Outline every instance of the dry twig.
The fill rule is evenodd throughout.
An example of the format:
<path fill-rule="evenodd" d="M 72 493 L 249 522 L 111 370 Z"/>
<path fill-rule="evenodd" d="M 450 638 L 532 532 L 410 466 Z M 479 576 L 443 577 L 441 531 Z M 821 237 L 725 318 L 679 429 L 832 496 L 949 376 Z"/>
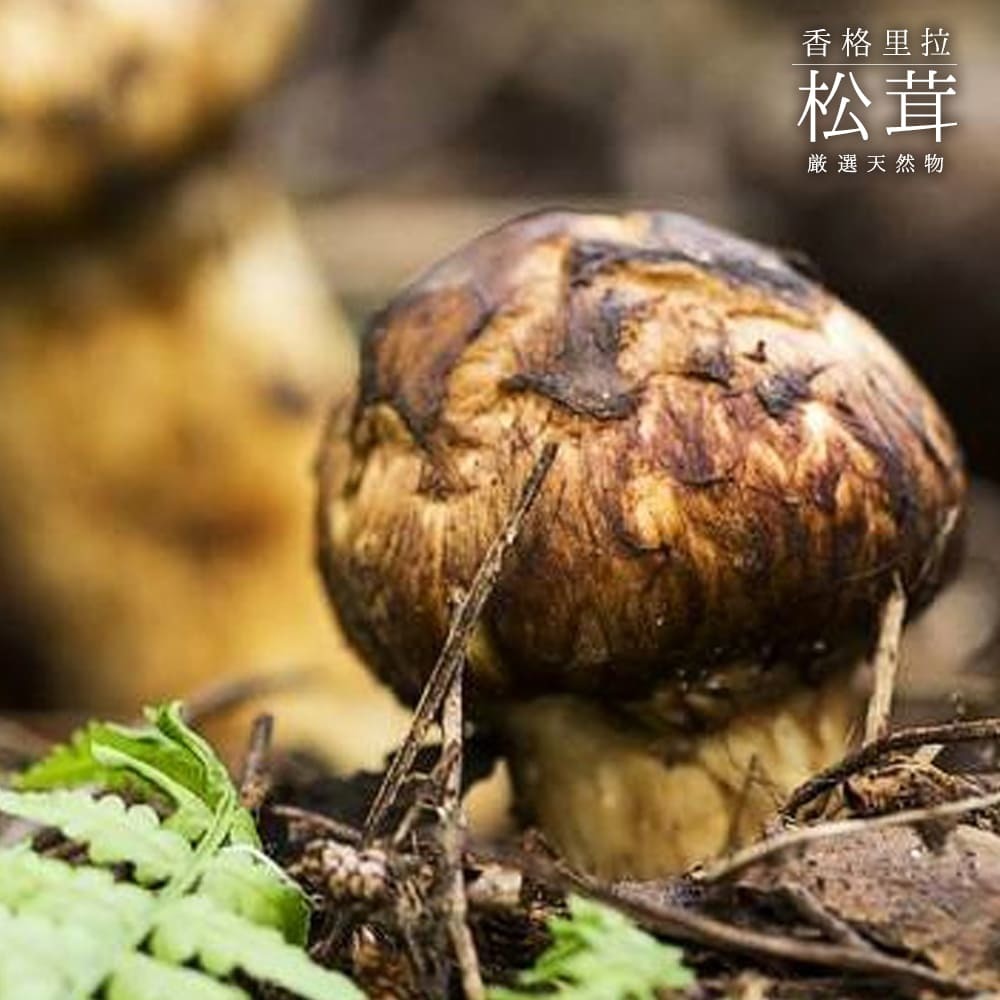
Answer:
<path fill-rule="evenodd" d="M 564 893 L 579 893 L 614 908 L 650 931 L 672 940 L 697 944 L 716 952 L 745 954 L 754 958 L 824 968 L 840 974 L 851 973 L 887 980 L 913 993 L 929 988 L 946 994 L 971 995 L 976 991 L 959 980 L 940 974 L 924 965 L 885 954 L 866 942 L 860 947 L 848 943 L 828 944 L 754 930 L 714 918 L 675 903 L 649 898 L 650 888 L 655 893 L 663 887 L 658 883 L 628 883 L 606 884 L 569 868 L 548 856 L 536 853 L 487 850 L 477 857 L 476 864 L 499 863 L 517 871 L 521 876 Z"/>
<path fill-rule="evenodd" d="M 419 700 L 411 727 L 402 746 L 394 758 L 374 799 L 365 822 L 363 836 L 366 843 L 370 843 L 396 799 L 421 745 L 440 710 L 446 695 L 463 663 L 467 644 L 501 572 L 504 558 L 516 541 L 526 516 L 538 494 L 556 456 L 557 444 L 549 443 L 543 449 L 501 531 L 491 544 L 466 593 L 456 609 L 443 647 Z"/>
<path fill-rule="evenodd" d="M 1000 740 L 1000 718 L 989 718 L 914 727 L 895 731 L 864 745 L 841 760 L 810 778 L 792 793 L 782 810 L 783 816 L 790 817 L 815 798 L 834 787 L 848 777 L 867 768 L 888 754 L 917 749 L 932 744 L 946 745 L 984 740 Z"/>
<path fill-rule="evenodd" d="M 475 945 L 468 924 L 463 852 L 465 833 L 465 825 L 461 799 L 463 719 L 462 702 L 462 669 L 458 670 L 446 697 L 442 717 L 442 762 L 445 766 L 442 785 L 444 825 L 441 835 L 445 870 L 449 933 L 461 976 L 464 994 L 467 1000 L 484 1000 L 485 992 Z"/>
<path fill-rule="evenodd" d="M 270 807 L 269 813 L 281 818 L 292 824 L 296 824 L 309 831 L 307 839 L 312 840 L 327 837 L 352 846 L 361 846 L 361 833 L 352 826 L 315 811 L 296 806 L 284 804 L 275 804 Z"/>
<path fill-rule="evenodd" d="M 610 889 L 591 890 L 587 894 L 614 907 L 648 929 L 673 939 L 693 942 L 721 951 L 747 954 L 752 956 L 820 967 L 877 977 L 914 991 L 920 988 L 932 988 L 941 992 L 969 996 L 976 991 L 960 981 L 942 975 L 922 965 L 874 951 L 841 944 L 826 944 L 751 930 L 672 905 L 656 904 Z"/>
<path fill-rule="evenodd" d="M 971 995 L 976 991 L 960 981 L 940 974 L 920 964 L 884 954 L 873 949 L 808 941 L 754 930 L 721 921 L 672 903 L 653 901 L 643 897 L 641 884 L 604 885 L 589 877 L 532 856 L 522 860 L 532 877 L 558 886 L 568 892 L 578 892 L 614 908 L 651 931 L 673 940 L 692 942 L 723 953 L 740 953 L 756 957 L 878 977 L 914 992 L 921 988 L 965 996 Z"/>
<path fill-rule="evenodd" d="M 929 988 L 948 994 L 970 995 L 976 992 L 965 983 L 938 973 L 923 965 L 885 954 L 870 947 L 823 943 L 758 931 L 725 922 L 673 903 L 647 898 L 648 888 L 642 883 L 606 885 L 540 855 L 521 853 L 517 858 L 505 853 L 505 863 L 518 868 L 522 875 L 565 892 L 576 892 L 612 907 L 651 931 L 673 940 L 695 943 L 718 952 L 744 954 L 760 959 L 767 959 L 877 977 L 913 992 Z"/>
<path fill-rule="evenodd" d="M 485 996 L 477 953 L 467 921 L 467 902 L 464 877 L 464 826 L 461 803 L 463 739 L 462 696 L 462 674 L 468 643 L 502 570 L 504 558 L 516 542 L 525 519 L 555 458 L 557 445 L 547 443 L 535 463 L 520 494 L 497 537 L 492 541 L 467 590 L 455 609 L 442 650 L 422 692 L 410 730 L 383 777 L 367 815 L 361 835 L 361 848 L 372 845 L 410 775 L 429 729 L 440 716 L 443 748 L 432 778 L 435 810 L 441 821 L 431 833 L 440 845 L 438 891 L 444 920 L 442 928 L 450 940 L 461 973 L 463 990 L 468 1000 L 482 1000 Z M 418 978 L 430 982 L 437 961 L 426 962 L 406 916 L 400 915 L 400 930 Z M 402 845 L 410 828 L 427 804 L 418 801 L 408 812 L 391 840 L 393 845 Z M 324 937 L 328 947 L 342 929 L 336 923 Z M 440 953 L 442 942 L 434 941 L 433 952 Z"/>
<path fill-rule="evenodd" d="M 697 874 L 698 881 L 713 882 L 730 877 L 761 861 L 807 843 L 834 837 L 904 825 L 913 825 L 988 809 L 1000 805 L 1000 791 L 987 794 L 969 797 L 928 807 L 906 810 L 873 817 L 838 820 L 786 831 L 754 843 L 735 853 L 703 867 Z"/>
<path fill-rule="evenodd" d="M 900 643 L 907 602 L 900 578 L 897 573 L 893 580 L 893 589 L 881 609 L 879 633 L 873 662 L 874 670 L 874 687 L 868 706 L 864 739 L 864 743 L 869 744 L 888 733 L 892 702 L 899 662 Z"/>
<path fill-rule="evenodd" d="M 207 718 L 226 713 L 256 698 L 293 689 L 306 684 L 321 675 L 317 668 L 300 668 L 281 672 L 241 676 L 222 680 L 195 693 L 184 705 L 184 718 L 189 724 L 202 723 Z"/>
<path fill-rule="evenodd" d="M 784 882 L 779 886 L 783 894 L 802 917 L 822 931 L 835 943 L 846 945 L 858 950 L 877 954 L 876 949 L 850 925 L 829 911 L 807 886 L 792 882 Z"/>
<path fill-rule="evenodd" d="M 274 717 L 269 714 L 261 714 L 253 720 L 240 788 L 241 804 L 255 815 L 270 792 L 271 780 L 269 769 L 269 758 L 274 726 Z"/>

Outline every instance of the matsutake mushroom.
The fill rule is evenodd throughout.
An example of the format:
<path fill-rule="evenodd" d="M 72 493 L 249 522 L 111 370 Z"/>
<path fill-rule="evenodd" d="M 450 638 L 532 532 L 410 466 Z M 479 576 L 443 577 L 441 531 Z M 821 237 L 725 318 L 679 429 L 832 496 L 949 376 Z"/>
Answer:
<path fill-rule="evenodd" d="M 573 862 L 604 874 L 645 876 L 680 869 L 758 832 L 789 789 L 841 754 L 857 705 L 854 671 L 869 650 L 881 606 L 898 578 L 913 614 L 930 601 L 956 557 L 966 478 L 952 431 L 927 390 L 871 325 L 772 251 L 682 216 L 663 213 L 613 215 L 552 213 L 518 219 L 465 246 L 400 294 L 374 319 L 364 341 L 359 398 L 333 421 L 323 454 L 320 557 L 330 596 L 349 635 L 377 673 L 407 703 L 416 699 L 446 635 L 454 594 L 468 585 L 545 443 L 559 442 L 557 457 L 470 643 L 468 681 L 472 711 L 506 736 L 519 806 Z"/>
<path fill-rule="evenodd" d="M 312 461 L 328 401 L 347 391 L 357 367 L 355 342 L 314 266 L 290 206 L 256 170 L 229 160 L 196 169 L 110 219 L 57 243 L 39 242 L 5 254 L 0 269 L 0 648 L 8 708 L 18 692 L 20 704 L 132 715 L 143 703 L 193 695 L 237 677 L 311 669 L 317 676 L 287 693 L 268 695 L 268 707 L 280 716 L 279 738 L 313 743 L 345 766 L 376 763 L 401 728 L 403 715 L 334 633 L 309 556 L 313 522 Z M 247 713 L 211 734 L 235 754 L 245 749 Z"/>
<path fill-rule="evenodd" d="M 208 129 L 226 119 L 260 91 L 278 71 L 302 21 L 308 0 L 3 0 L 0 13 L 0 215 L 44 214 L 58 216 L 101 181 L 135 170 L 153 169 L 177 156 Z"/>

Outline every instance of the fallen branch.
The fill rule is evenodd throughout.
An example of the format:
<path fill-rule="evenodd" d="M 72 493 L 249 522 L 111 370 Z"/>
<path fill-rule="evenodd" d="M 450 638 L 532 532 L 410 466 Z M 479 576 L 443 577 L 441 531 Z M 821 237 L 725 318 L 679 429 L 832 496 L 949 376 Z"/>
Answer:
<path fill-rule="evenodd" d="M 724 952 L 737 952 L 757 957 L 879 977 L 914 990 L 927 987 L 946 993 L 969 996 L 977 991 L 960 981 L 942 975 L 925 966 L 874 951 L 841 944 L 825 944 L 751 930 L 671 905 L 655 904 L 612 889 L 599 889 L 596 893 L 592 887 L 581 890 L 591 897 L 614 907 L 647 929 L 675 940 L 692 942 Z"/>
<path fill-rule="evenodd" d="M 518 869 L 522 875 L 567 893 L 577 892 L 614 908 L 647 929 L 672 940 L 698 944 L 717 952 L 745 954 L 760 959 L 769 959 L 877 977 L 891 981 L 914 992 L 928 988 L 950 994 L 968 996 L 976 992 L 972 987 L 918 963 L 887 955 L 868 946 L 861 947 L 845 944 L 827 944 L 758 931 L 722 921 L 675 904 L 644 898 L 650 883 L 602 884 L 591 877 L 571 870 L 546 857 L 521 852 L 516 858 L 507 853 L 495 857 Z"/>
<path fill-rule="evenodd" d="M 852 947 L 856 950 L 878 954 L 874 946 L 857 932 L 850 925 L 828 910 L 823 904 L 806 886 L 797 883 L 783 882 L 778 886 L 782 894 L 805 920 L 824 933 L 835 943 Z"/>

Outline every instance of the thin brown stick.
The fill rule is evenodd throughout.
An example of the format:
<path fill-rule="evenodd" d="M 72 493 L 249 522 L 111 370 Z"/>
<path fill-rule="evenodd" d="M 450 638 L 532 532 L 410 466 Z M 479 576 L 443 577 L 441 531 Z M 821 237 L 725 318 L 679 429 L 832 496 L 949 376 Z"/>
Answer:
<path fill-rule="evenodd" d="M 258 716 L 253 720 L 240 788 L 240 799 L 243 806 L 256 815 L 270 791 L 271 783 L 269 760 L 274 724 L 274 716 L 265 713 Z"/>
<path fill-rule="evenodd" d="M 879 977 L 916 992 L 920 988 L 932 988 L 943 993 L 971 995 L 975 992 L 970 986 L 917 963 L 884 954 L 872 948 L 860 949 L 842 944 L 827 944 L 762 932 L 727 923 L 671 903 L 647 900 L 641 896 L 641 884 L 607 885 L 540 856 L 522 854 L 517 863 L 523 874 L 567 892 L 577 892 L 618 910 L 649 930 L 668 938 L 695 943 L 717 951 L 742 953 L 755 957 Z"/>
<path fill-rule="evenodd" d="M 465 826 L 461 799 L 463 726 L 462 683 L 463 668 L 456 672 L 442 709 L 442 762 L 445 767 L 442 792 L 443 796 L 444 826 L 442 832 L 442 842 L 447 882 L 446 898 L 448 930 L 461 976 L 463 990 L 466 1000 L 484 1000 L 485 992 L 475 944 L 468 924 L 463 857 Z"/>
<path fill-rule="evenodd" d="M 863 746 L 806 781 L 793 792 L 782 809 L 784 816 L 790 816 L 821 794 L 829 790 L 848 777 L 870 766 L 888 754 L 916 749 L 931 744 L 947 745 L 984 740 L 1000 740 L 1000 718 L 991 717 L 980 719 L 913 727 L 896 731 Z"/>
<path fill-rule="evenodd" d="M 875 817 L 853 818 L 822 823 L 786 831 L 749 845 L 736 853 L 704 866 L 697 874 L 698 881 L 713 882 L 730 877 L 759 862 L 810 842 L 858 833 L 867 832 L 903 825 L 911 825 L 987 809 L 1000 805 L 1000 791 L 989 794 L 969 797 L 928 807 L 905 810 Z"/>
<path fill-rule="evenodd" d="M 321 672 L 316 668 L 299 668 L 281 672 L 234 677 L 220 681 L 195 693 L 184 705 L 184 718 L 190 724 L 230 711 L 256 698 L 300 687 L 319 676 Z"/>
<path fill-rule="evenodd" d="M 874 676 L 874 687 L 868 705 L 864 739 L 864 743 L 868 744 L 886 735 L 888 731 L 899 660 L 900 643 L 907 601 L 899 575 L 895 574 L 893 581 L 893 588 L 883 605 L 880 617 L 879 635 L 873 660 Z"/>
<path fill-rule="evenodd" d="M 468 589 L 453 614 L 447 637 L 419 700 L 411 727 L 403 744 L 391 763 L 377 792 L 365 821 L 363 835 L 365 843 L 370 843 L 395 800 L 425 738 L 464 659 L 467 644 L 501 572 L 504 558 L 515 542 L 556 456 L 557 444 L 548 442 L 544 447 L 503 527 L 491 544 Z"/>
<path fill-rule="evenodd" d="M 791 882 L 782 882 L 779 889 L 802 917 L 822 931 L 835 943 L 849 946 L 857 950 L 877 954 L 876 948 L 847 923 L 828 910 L 822 903 L 806 886 Z"/>
<path fill-rule="evenodd" d="M 361 833 L 352 826 L 315 811 L 287 804 L 276 804 L 269 807 L 270 813 L 292 823 L 297 823 L 304 827 L 312 828 L 317 834 L 325 835 L 351 846 L 361 846 Z"/>

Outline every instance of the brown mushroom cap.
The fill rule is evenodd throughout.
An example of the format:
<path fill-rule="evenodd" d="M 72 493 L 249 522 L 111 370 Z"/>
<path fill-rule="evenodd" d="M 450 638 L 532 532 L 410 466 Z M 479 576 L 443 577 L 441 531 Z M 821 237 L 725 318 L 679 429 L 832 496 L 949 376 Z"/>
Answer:
<path fill-rule="evenodd" d="M 360 395 L 354 408 L 335 417 L 323 454 L 320 558 L 330 595 L 349 633 L 385 681 L 406 701 L 415 699 L 445 637 L 453 595 L 470 581 L 545 441 L 559 441 L 560 453 L 489 604 L 470 654 L 473 688 L 481 696 L 563 693 L 640 698 L 675 681 L 691 688 L 714 665 L 738 662 L 809 664 L 870 634 L 874 614 L 898 573 L 913 609 L 930 600 L 954 551 L 966 480 L 953 434 L 933 399 L 903 361 L 865 320 L 770 250 L 682 216 L 664 213 L 613 215 L 550 213 L 515 220 L 464 247 L 400 294 L 372 323 L 364 342 Z"/>
<path fill-rule="evenodd" d="M 273 78 L 303 18 L 306 0 L 37 0 L 3 0 L 0 11 L 0 214 L 56 213 L 67 208 L 106 173 L 155 166 L 185 149 L 204 129 L 229 116 Z"/>

